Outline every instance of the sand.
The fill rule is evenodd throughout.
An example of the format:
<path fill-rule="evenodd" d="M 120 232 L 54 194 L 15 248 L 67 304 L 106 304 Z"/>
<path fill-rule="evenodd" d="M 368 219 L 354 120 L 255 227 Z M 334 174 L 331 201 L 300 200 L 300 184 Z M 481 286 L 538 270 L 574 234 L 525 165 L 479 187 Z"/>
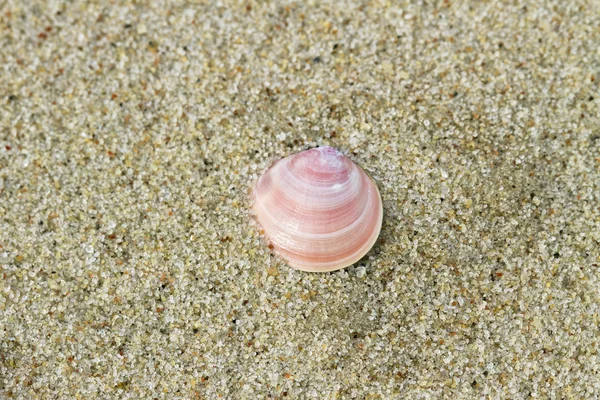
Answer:
<path fill-rule="evenodd" d="M 595 399 L 600 397 L 600 112 L 600 1 L 535 1 L 287 2 L 53 1 L 7 1 L 0 4 L 0 399 Z M 317 274 L 295 271 L 269 252 L 250 216 L 249 190 L 259 173 L 275 159 L 318 145 L 333 145 L 368 171 L 380 188 L 385 212 L 382 233 L 374 249 L 356 265 L 336 272 Z"/>

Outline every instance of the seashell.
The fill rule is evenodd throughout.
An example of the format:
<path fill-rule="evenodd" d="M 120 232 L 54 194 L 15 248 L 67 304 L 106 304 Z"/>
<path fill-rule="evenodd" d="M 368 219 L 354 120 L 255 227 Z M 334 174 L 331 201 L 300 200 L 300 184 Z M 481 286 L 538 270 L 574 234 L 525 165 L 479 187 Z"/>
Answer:
<path fill-rule="evenodd" d="M 289 156 L 274 163 L 259 179 L 254 189 L 254 213 L 274 252 L 286 260 L 291 267 L 302 271 L 321 272 L 337 270 L 351 265 L 359 260 L 369 251 L 376 241 L 382 226 L 383 210 L 381 198 L 375 183 L 361 167 L 332 147 L 318 147 Z"/>

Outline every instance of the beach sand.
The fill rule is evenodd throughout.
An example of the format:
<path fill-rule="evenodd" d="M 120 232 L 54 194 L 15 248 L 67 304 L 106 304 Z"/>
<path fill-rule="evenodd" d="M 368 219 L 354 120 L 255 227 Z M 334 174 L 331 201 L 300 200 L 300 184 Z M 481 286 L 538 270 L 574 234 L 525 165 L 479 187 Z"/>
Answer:
<path fill-rule="evenodd" d="M 600 395 L 600 111 L 600 1 L 509 1 L 321 2 L 205 1 L 192 4 L 162 1 L 8 1 L 0 4 L 0 399 L 597 399 Z M 269 252 L 251 218 L 249 192 L 258 175 L 276 159 L 319 145 L 333 145 L 363 167 L 378 184 L 386 213 L 377 245 L 356 265 L 336 272 L 317 274 L 295 271 Z"/>

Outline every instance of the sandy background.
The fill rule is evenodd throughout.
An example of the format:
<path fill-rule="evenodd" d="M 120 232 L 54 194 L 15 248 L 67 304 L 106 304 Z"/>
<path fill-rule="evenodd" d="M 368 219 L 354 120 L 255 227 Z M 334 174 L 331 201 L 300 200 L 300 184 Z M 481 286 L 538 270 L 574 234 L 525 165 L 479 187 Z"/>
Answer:
<path fill-rule="evenodd" d="M 599 323 L 600 281 L 600 1 L 528 1 L 279 2 L 45 1 L 0 1 L 0 399 L 19 399 L 597 399 L 600 395 Z M 269 253 L 249 219 L 248 189 L 260 171 L 273 160 L 312 146 L 332 144 L 365 168 L 379 184 L 386 212 L 382 233 L 376 247 L 357 265 L 335 273 L 311 274 L 294 271 Z"/>

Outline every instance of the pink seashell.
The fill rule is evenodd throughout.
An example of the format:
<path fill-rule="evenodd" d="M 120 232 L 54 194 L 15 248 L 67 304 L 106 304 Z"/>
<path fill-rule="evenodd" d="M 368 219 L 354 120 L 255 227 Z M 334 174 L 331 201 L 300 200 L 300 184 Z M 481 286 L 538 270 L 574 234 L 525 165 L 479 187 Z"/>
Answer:
<path fill-rule="evenodd" d="M 260 177 L 255 187 L 253 208 L 256 216 L 275 252 L 288 261 L 289 265 L 298 270 L 317 272 L 331 271 L 347 267 L 361 259 L 373 246 L 381 229 L 383 214 L 382 201 L 376 185 L 363 169 L 337 150 L 330 147 L 319 147 L 292 155 L 276 162 Z"/>

